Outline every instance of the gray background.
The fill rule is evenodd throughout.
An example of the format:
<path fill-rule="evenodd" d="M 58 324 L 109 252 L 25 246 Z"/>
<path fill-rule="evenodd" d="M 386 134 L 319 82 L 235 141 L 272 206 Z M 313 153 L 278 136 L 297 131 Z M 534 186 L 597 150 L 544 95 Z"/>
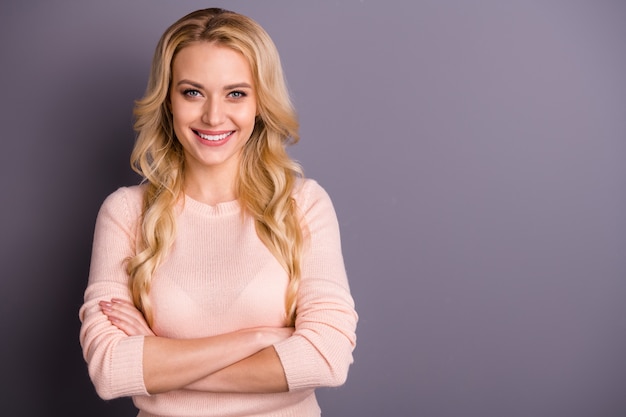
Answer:
<path fill-rule="evenodd" d="M 534 417 L 622 417 L 626 415 L 626 137 L 626 3 L 622 1 L 407 1 L 403 0 L 267 1 L 9 1 L 0 6 L 1 237 L 0 338 L 2 416 L 132 416 L 136 413 L 128 400 L 105 402 L 95 396 L 78 345 L 78 312 L 87 276 L 94 219 L 101 201 L 116 187 L 137 182 L 127 165 L 133 141 L 131 103 L 143 93 L 153 48 L 166 26 L 193 9 L 217 4 L 252 16 L 267 29 L 279 48 L 302 126 L 302 141 L 291 152 L 333 197 L 341 224 L 345 259 L 360 317 L 356 359 L 345 387 L 319 390 L 325 416 Z"/>

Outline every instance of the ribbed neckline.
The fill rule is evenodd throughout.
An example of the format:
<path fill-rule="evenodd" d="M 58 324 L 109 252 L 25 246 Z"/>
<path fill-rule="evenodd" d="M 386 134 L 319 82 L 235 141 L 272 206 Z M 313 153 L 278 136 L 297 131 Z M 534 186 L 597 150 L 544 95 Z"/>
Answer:
<path fill-rule="evenodd" d="M 240 204 L 238 200 L 234 200 L 217 204 L 213 206 L 197 201 L 185 194 L 184 205 L 184 210 L 190 210 L 208 216 L 221 216 L 231 214 L 236 214 L 240 212 Z"/>

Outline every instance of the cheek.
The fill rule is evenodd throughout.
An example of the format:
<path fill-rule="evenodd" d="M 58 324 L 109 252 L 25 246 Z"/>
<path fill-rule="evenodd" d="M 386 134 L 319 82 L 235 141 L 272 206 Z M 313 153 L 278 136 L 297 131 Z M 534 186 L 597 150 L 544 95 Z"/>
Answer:
<path fill-rule="evenodd" d="M 194 118 L 199 111 L 201 111 L 201 106 L 194 103 L 191 103 L 181 99 L 175 99 L 175 98 L 170 101 L 170 110 L 172 114 L 175 124 L 176 122 L 183 123 L 190 120 Z"/>
<path fill-rule="evenodd" d="M 177 105 L 174 101 L 171 108 L 172 119 L 173 129 L 177 137 L 181 138 L 186 130 L 186 128 L 192 120 L 192 115 L 189 109 L 184 106 Z"/>
<path fill-rule="evenodd" d="M 245 126 L 251 129 L 254 127 L 257 114 L 256 111 L 256 107 L 251 106 L 243 111 L 239 114 L 239 123 L 240 125 Z"/>

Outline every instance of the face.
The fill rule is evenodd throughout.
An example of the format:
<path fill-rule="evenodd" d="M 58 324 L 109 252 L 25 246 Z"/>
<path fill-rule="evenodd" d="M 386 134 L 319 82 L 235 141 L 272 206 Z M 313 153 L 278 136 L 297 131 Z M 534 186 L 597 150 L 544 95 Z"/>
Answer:
<path fill-rule="evenodd" d="M 170 87 L 170 101 L 175 134 L 184 148 L 186 167 L 188 174 L 199 176 L 211 175 L 215 178 L 234 178 L 239 166 L 242 149 L 252 133 L 257 112 L 255 88 L 250 67 L 243 55 L 231 49 L 206 42 L 199 42 L 183 48 L 175 58 L 173 64 L 172 83 Z"/>

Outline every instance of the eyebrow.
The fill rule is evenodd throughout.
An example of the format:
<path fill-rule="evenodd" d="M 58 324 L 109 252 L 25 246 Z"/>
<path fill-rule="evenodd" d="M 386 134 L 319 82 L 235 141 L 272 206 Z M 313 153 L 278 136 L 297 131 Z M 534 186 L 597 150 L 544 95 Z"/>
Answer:
<path fill-rule="evenodd" d="M 252 89 L 251 85 L 245 82 L 240 82 L 242 83 L 237 83 L 224 86 L 224 90 L 229 90 L 241 88 L 245 88 Z M 179 86 L 183 84 L 188 84 L 196 88 L 200 89 L 204 89 L 204 86 L 202 84 L 198 83 L 185 79 L 182 80 L 177 83 L 178 87 Z"/>
<path fill-rule="evenodd" d="M 225 86 L 224 89 L 227 90 L 237 89 L 241 88 L 245 88 L 252 89 L 252 87 L 250 84 L 243 82 L 241 83 L 233 84 Z"/>

